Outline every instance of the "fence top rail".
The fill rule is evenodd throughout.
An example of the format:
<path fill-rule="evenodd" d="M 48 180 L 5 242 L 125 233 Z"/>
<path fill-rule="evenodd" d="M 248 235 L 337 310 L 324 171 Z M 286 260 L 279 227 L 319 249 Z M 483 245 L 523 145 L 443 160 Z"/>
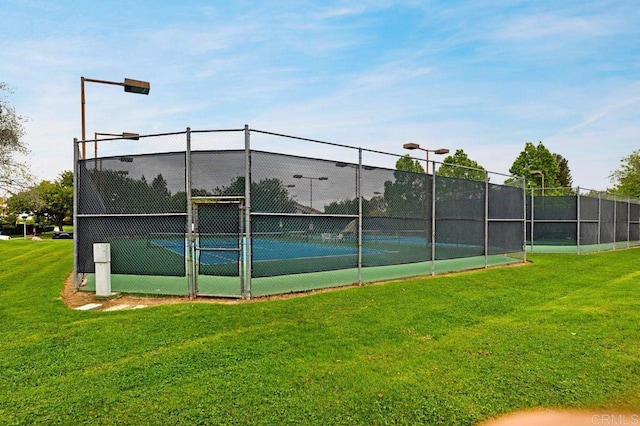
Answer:
<path fill-rule="evenodd" d="M 445 165 L 453 166 L 457 168 L 461 168 L 470 170 L 475 171 L 483 172 L 487 174 L 503 176 L 504 177 L 514 178 L 518 181 L 525 180 L 525 178 L 521 176 L 514 175 L 497 172 L 484 169 L 477 168 L 458 164 L 451 164 L 443 162 L 435 161 L 435 160 L 429 162 L 440 165 L 440 166 Z M 424 160 L 419 158 L 411 157 L 413 159 L 420 160 Z"/>
<path fill-rule="evenodd" d="M 316 218 L 325 218 L 329 217 L 346 218 L 350 218 L 354 219 L 360 217 L 356 214 L 336 214 L 314 213 L 307 214 L 305 213 L 298 213 L 276 212 L 269 212 L 251 211 L 251 216 L 262 216 L 293 217 Z"/>
<path fill-rule="evenodd" d="M 308 138 L 267 131 L 248 127 L 244 128 L 214 129 L 204 130 L 194 130 L 188 127 L 184 131 L 139 135 L 137 139 L 187 134 L 189 131 L 191 134 L 198 133 L 213 133 L 236 132 L 242 132 L 246 130 L 257 133 L 310 142 L 332 146 L 356 150 L 385 155 L 400 158 L 408 154 L 400 154 L 360 147 Z M 512 178 L 519 180 L 525 179 L 524 177 L 513 175 L 455 164 L 454 167 L 484 172 L 489 174 Z M 74 137 L 74 144 L 80 144 L 84 142 L 93 142 L 97 140 L 101 141 L 108 141 L 129 139 L 125 137 L 111 137 L 113 138 L 79 140 Z M 430 162 L 441 165 L 446 163 L 435 161 Z M 422 159 L 410 156 L 410 158 L 417 160 Z"/>
<path fill-rule="evenodd" d="M 250 129 L 250 131 L 269 135 L 312 142 L 322 144 L 339 147 L 350 149 L 359 150 L 380 154 L 398 157 L 403 157 L 403 155 L 382 151 L 365 148 L 330 142 L 307 138 L 271 132 L 255 129 Z"/>
<path fill-rule="evenodd" d="M 76 138 L 74 140 L 74 144 L 80 144 L 84 142 L 89 142 L 91 143 L 97 140 L 101 142 L 105 141 L 124 140 L 130 139 L 131 138 L 120 136 L 104 138 L 93 138 L 85 140 L 80 140 Z M 143 135 L 141 134 L 136 136 L 137 139 L 140 139 L 156 137 L 170 136 L 186 134 L 188 132 L 186 131 L 171 132 L 165 133 L 149 134 Z"/>
<path fill-rule="evenodd" d="M 244 196 L 195 196 L 191 198 L 193 204 L 212 204 L 233 203 L 242 203 L 247 198 Z"/>
<path fill-rule="evenodd" d="M 244 129 L 212 129 L 208 130 L 190 130 L 191 133 L 215 133 L 234 132 L 243 132 L 246 130 Z"/>

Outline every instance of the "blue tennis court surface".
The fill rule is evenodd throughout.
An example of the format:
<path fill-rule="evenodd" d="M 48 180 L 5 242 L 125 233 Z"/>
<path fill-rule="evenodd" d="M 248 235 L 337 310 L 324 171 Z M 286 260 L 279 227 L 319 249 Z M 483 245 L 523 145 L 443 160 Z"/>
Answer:
<path fill-rule="evenodd" d="M 424 246 L 427 242 L 426 237 L 395 236 L 391 235 L 382 235 L 376 234 L 368 235 L 364 234 L 363 237 L 363 242 L 382 243 L 394 243 L 406 245 L 417 245 Z"/>
<path fill-rule="evenodd" d="M 252 240 L 253 244 L 253 261 L 267 261 L 333 257 L 340 256 L 354 256 L 358 253 L 357 246 L 346 243 L 321 243 L 302 241 L 290 241 L 267 238 L 254 237 Z M 220 248 L 229 249 L 238 248 L 238 239 L 203 239 L 199 244 L 206 250 L 199 251 L 200 255 L 199 260 L 201 264 L 212 265 L 217 265 L 239 261 L 240 251 L 221 251 Z M 174 239 L 153 239 L 148 242 L 155 246 L 164 248 L 173 252 L 184 256 L 187 245 L 180 244 Z M 382 254 L 391 252 L 386 250 L 362 248 L 363 254 Z M 205 248 L 214 248 L 219 250 L 209 251 Z"/>

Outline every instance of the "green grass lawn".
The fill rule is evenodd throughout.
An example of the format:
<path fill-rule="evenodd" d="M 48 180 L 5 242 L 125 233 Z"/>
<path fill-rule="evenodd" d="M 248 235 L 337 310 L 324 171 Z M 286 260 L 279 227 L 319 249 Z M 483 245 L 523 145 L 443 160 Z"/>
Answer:
<path fill-rule="evenodd" d="M 56 240 L 37 242 L 13 240 L 0 243 L 0 424 L 325 424 L 472 424 L 500 413 L 527 407 L 579 407 L 640 410 L 640 274 L 638 249 L 587 255 L 531 255 L 532 265 L 472 272 L 363 287 L 296 298 L 230 305 L 189 303 L 118 312 L 83 312 L 67 309 L 60 297 L 62 282 L 72 268 L 72 241 Z"/>

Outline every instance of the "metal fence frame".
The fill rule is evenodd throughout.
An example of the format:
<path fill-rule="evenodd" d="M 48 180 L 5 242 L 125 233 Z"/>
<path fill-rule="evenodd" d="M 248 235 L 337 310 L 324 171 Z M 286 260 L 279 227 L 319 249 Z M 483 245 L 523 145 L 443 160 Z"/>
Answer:
<path fill-rule="evenodd" d="M 357 214 L 317 215 L 325 218 L 331 216 L 357 220 L 357 283 L 362 285 L 363 255 L 363 197 L 362 192 L 363 152 L 378 154 L 400 158 L 402 155 L 352 146 L 252 129 L 246 124 L 243 129 L 209 130 L 194 131 L 188 128 L 183 132 L 142 136 L 141 139 L 150 136 L 159 137 L 167 135 L 185 135 L 185 143 L 184 147 L 186 159 L 185 182 L 186 201 L 185 212 L 172 214 L 185 217 L 187 225 L 185 232 L 188 248 L 186 256 L 186 277 L 189 297 L 195 297 L 198 293 L 196 278 L 194 274 L 195 248 L 195 240 L 192 225 L 194 221 L 193 201 L 197 198 L 192 195 L 192 134 L 197 133 L 222 132 L 244 132 L 244 138 L 244 224 L 243 235 L 246 244 L 243 248 L 246 261 L 240 275 L 241 289 L 241 298 L 252 298 L 252 218 L 270 214 L 252 209 L 251 185 L 252 181 L 252 161 L 251 132 L 283 138 L 287 138 L 357 151 L 358 155 L 358 163 L 356 167 L 356 176 L 355 193 L 358 209 Z M 526 263 L 526 235 L 527 229 L 526 210 L 525 179 L 491 172 L 491 173 L 513 179 L 511 186 L 521 191 L 522 203 L 522 217 L 491 217 L 489 208 L 490 188 L 489 178 L 490 172 L 484 171 L 484 215 L 483 219 L 484 237 L 484 268 L 489 267 L 490 241 L 489 243 L 491 223 L 506 223 L 513 222 L 522 224 L 521 248 L 513 253 L 522 253 L 522 261 Z M 431 181 L 431 224 L 430 237 L 431 249 L 430 258 L 431 266 L 429 274 L 436 275 L 437 247 L 436 228 L 439 219 L 436 212 L 438 204 L 436 183 L 440 178 L 435 171 L 437 166 L 443 164 L 435 161 L 430 161 L 433 174 L 427 176 Z M 93 214 L 79 211 L 81 165 L 83 160 L 79 158 L 79 148 L 81 143 L 86 142 L 74 139 L 74 224 L 86 218 L 117 216 L 106 214 Z M 81 274 L 85 271 L 79 271 L 78 258 L 79 243 L 83 238 L 82 232 L 77 232 L 74 241 L 74 287 L 79 290 L 81 282 Z M 130 213 L 122 216 L 135 216 Z M 150 216 L 144 212 L 141 216 Z M 112 138 L 107 140 L 114 140 L 119 138 Z M 303 214 L 305 218 L 310 214 Z"/>

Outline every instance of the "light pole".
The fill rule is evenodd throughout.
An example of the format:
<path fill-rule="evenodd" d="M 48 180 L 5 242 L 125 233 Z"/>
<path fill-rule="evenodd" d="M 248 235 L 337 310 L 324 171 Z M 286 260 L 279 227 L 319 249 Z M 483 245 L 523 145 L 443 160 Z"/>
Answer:
<path fill-rule="evenodd" d="M 310 177 L 304 176 L 300 174 L 295 174 L 297 175 L 293 175 L 293 178 L 300 179 L 308 179 L 310 183 L 310 207 L 313 208 L 313 180 L 325 181 L 328 180 L 328 177 Z"/>
<path fill-rule="evenodd" d="M 148 95 L 150 90 L 150 82 L 136 80 L 125 78 L 123 82 L 118 82 L 81 77 L 81 116 L 82 138 L 82 159 L 86 159 L 86 147 L 85 143 L 86 139 L 85 103 L 85 82 L 90 82 L 104 84 L 123 86 L 125 92 Z"/>
<path fill-rule="evenodd" d="M 439 155 L 448 154 L 450 151 L 446 148 L 442 148 L 433 150 L 421 148 L 419 144 L 415 143 L 407 143 L 403 144 L 403 149 L 413 150 L 417 149 L 426 152 L 426 174 L 429 174 L 429 151 Z"/>
<path fill-rule="evenodd" d="M 532 170 L 531 169 L 530 174 L 535 175 L 533 174 L 538 174 L 541 176 L 542 192 L 542 196 L 546 195 L 545 194 L 544 174 L 541 170 L 540 170 Z"/>
<path fill-rule="evenodd" d="M 20 217 L 23 221 L 23 238 L 26 239 L 26 220 L 28 219 L 29 215 L 25 212 L 23 212 L 20 216 Z"/>
<path fill-rule="evenodd" d="M 94 159 L 96 159 L 98 155 L 98 136 L 111 136 L 120 137 L 124 139 L 139 140 L 140 135 L 137 133 L 123 132 L 118 134 L 112 133 L 94 132 Z"/>

